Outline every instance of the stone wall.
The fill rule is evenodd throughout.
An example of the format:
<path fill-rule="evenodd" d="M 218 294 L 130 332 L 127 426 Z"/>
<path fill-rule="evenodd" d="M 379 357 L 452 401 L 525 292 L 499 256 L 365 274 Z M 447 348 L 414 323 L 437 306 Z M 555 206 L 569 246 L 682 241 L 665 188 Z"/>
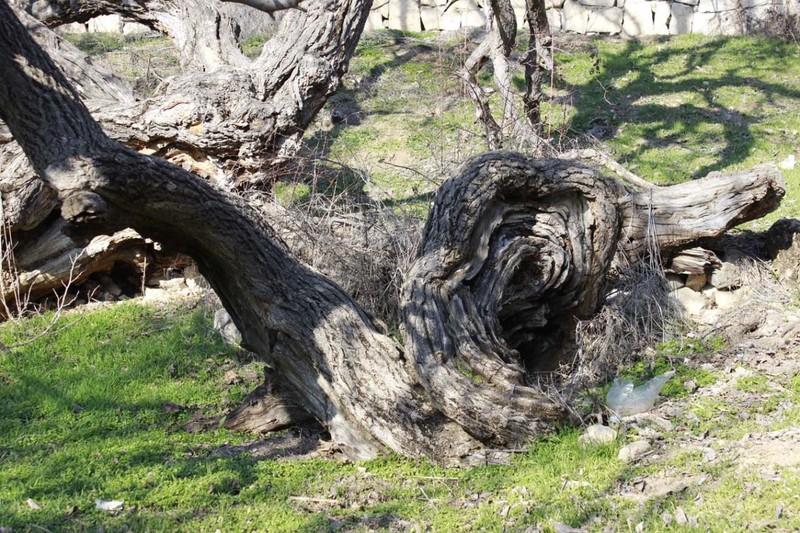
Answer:
<path fill-rule="evenodd" d="M 713 35 L 745 33 L 756 23 L 779 14 L 796 15 L 800 10 L 800 0 L 546 0 L 550 25 L 553 30 L 580 33 L 621 34 L 626 36 L 667 35 L 694 33 Z M 394 29 L 410 31 L 432 30 L 448 31 L 484 26 L 486 18 L 484 5 L 488 0 L 458 0 L 445 11 L 448 0 L 376 0 L 366 29 Z M 525 0 L 512 0 L 520 27 L 524 24 Z"/>
<path fill-rule="evenodd" d="M 625 36 L 670 35 L 693 33 L 716 35 L 744 33 L 757 22 L 779 14 L 795 15 L 800 13 L 800 0 L 545 0 L 551 29 L 578 33 L 621 34 Z M 375 0 L 365 30 L 392 29 L 411 31 L 452 31 L 485 26 L 486 17 L 484 5 L 488 0 L 458 0 L 445 12 L 449 0 Z M 68 25 L 64 30 L 74 32 L 120 32 L 126 34 L 147 32 L 147 28 L 139 24 L 128 22 L 115 15 L 94 18 L 89 23 Z M 519 26 L 524 24 L 525 0 L 512 0 Z M 250 34 L 263 30 L 263 24 L 256 29 L 248 28 Z"/>

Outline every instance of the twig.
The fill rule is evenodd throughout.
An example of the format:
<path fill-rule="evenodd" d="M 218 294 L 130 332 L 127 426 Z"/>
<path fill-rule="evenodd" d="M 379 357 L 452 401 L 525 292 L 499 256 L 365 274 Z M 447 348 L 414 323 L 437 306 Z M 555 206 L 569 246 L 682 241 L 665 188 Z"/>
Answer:
<path fill-rule="evenodd" d="M 293 501 L 313 503 L 317 503 L 334 504 L 338 505 L 339 503 L 337 500 L 325 498 L 320 498 L 301 496 L 289 496 L 288 499 Z"/>

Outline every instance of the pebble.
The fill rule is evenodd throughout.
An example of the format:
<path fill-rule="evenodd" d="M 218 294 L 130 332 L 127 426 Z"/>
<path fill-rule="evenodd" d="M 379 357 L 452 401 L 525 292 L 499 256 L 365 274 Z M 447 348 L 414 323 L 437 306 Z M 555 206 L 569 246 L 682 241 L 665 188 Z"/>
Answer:
<path fill-rule="evenodd" d="M 623 462 L 628 463 L 636 461 L 638 459 L 648 451 L 650 450 L 651 446 L 650 442 L 646 440 L 641 440 L 630 443 L 621 448 L 618 454 L 618 459 Z"/>
<path fill-rule="evenodd" d="M 587 427 L 583 435 L 579 436 L 579 442 L 584 445 L 592 445 L 607 444 L 614 441 L 617 437 L 617 431 L 607 426 L 599 424 L 594 424 Z"/>

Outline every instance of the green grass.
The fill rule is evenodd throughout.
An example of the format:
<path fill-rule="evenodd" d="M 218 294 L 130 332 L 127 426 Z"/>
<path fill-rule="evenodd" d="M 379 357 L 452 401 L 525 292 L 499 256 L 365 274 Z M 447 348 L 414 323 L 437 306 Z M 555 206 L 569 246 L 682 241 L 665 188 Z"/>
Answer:
<path fill-rule="evenodd" d="M 544 128 L 553 145 L 566 147 L 601 124 L 610 135 L 603 138 L 613 156 L 632 171 L 654 182 L 664 184 L 686 181 L 715 170 L 730 171 L 746 169 L 762 163 L 778 163 L 795 151 L 800 130 L 800 112 L 794 104 L 800 93 L 800 46 L 764 37 L 710 37 L 688 35 L 640 42 L 603 39 L 580 41 L 578 45 L 563 45 L 557 55 L 557 73 L 543 106 Z M 473 45 L 463 40 L 444 41 L 425 34 L 409 38 L 381 32 L 363 38 L 350 65 L 351 78 L 359 84 L 344 87 L 361 113 L 360 123 L 335 126 L 324 133 L 327 155 L 375 174 L 376 187 L 369 194 L 391 202 L 403 182 L 416 179 L 412 173 L 388 169 L 379 161 L 398 162 L 429 176 L 431 190 L 454 171 L 459 161 L 485 148 L 470 102 L 456 74 Z M 788 183 L 787 196 L 780 211 L 751 226 L 760 229 L 780 216 L 799 216 L 800 168 L 783 171 Z M 481 74 L 490 83 L 489 72 Z"/>
<path fill-rule="evenodd" d="M 226 386 L 222 376 L 239 354 L 221 343 L 200 311 L 151 309 L 135 304 L 124 304 L 79 315 L 77 322 L 0 356 L 0 527 L 66 531 L 102 527 L 108 530 L 209 530 L 318 531 L 337 523 L 368 527 L 398 521 L 428 523 L 436 530 L 484 528 L 497 531 L 505 525 L 549 524 L 552 520 L 580 526 L 589 514 L 607 511 L 608 502 L 581 503 L 586 496 L 610 491 L 624 467 L 615 459 L 617 444 L 583 450 L 577 442 L 578 430 L 567 430 L 535 444 L 508 466 L 489 466 L 468 470 L 447 470 L 428 463 L 390 456 L 355 465 L 320 459 L 293 460 L 257 459 L 244 455 L 224 458 L 214 453 L 220 445 L 242 443 L 247 437 L 218 429 L 189 434 L 183 427 L 195 410 L 214 416 L 221 407 L 241 400 L 245 386 Z M 48 321 L 45 316 L 19 326 L 5 325 L 0 340 L 8 345 L 34 334 Z M 93 508 L 95 500 L 123 500 L 126 508 L 116 516 Z M 167 414 L 163 407 L 165 401 L 189 407 L 183 414 Z M 25 502 L 30 498 L 42 508 L 34 511 Z M 582 481 L 565 489 L 566 480 Z"/>

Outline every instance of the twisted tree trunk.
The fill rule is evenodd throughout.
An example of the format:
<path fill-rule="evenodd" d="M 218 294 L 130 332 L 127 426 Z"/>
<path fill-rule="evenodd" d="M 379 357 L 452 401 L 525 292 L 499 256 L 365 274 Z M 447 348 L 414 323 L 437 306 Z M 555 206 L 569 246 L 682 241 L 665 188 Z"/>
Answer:
<path fill-rule="evenodd" d="M 279 30 L 255 61 L 249 61 L 239 49 L 237 24 L 229 15 L 227 5 L 201 0 L 139 0 L 122 2 L 107 0 L 16 0 L 13 5 L 17 15 L 37 41 L 73 83 L 89 110 L 111 137 L 140 152 L 166 158 L 224 188 L 269 179 L 275 164 L 293 154 L 306 127 L 337 87 L 354 50 L 371 4 L 371 0 L 338 0 L 329 5 L 318 3 L 285 14 Z M 120 246 L 106 246 L 99 242 L 86 249 L 64 232 L 65 224 L 56 214 L 60 202 L 53 188 L 34 172 L 16 143 L 0 123 L 0 190 L 3 206 L 3 221 L 14 235 L 17 275 L 3 296 L 8 301 L 14 294 L 47 295 L 70 277 L 78 283 L 95 271 L 108 269 L 116 261 L 128 261 L 130 249 L 142 246 L 142 239 L 125 232 L 111 239 Z M 182 74 L 165 82 L 152 97 L 140 101 L 124 81 L 91 60 L 48 28 L 107 14 L 119 14 L 170 35 L 181 54 Z M 270 16 L 251 9 L 253 18 Z"/>
<path fill-rule="evenodd" d="M 410 456 L 426 456 L 445 463 L 485 460 L 484 446 L 517 446 L 568 416 L 568 409 L 533 386 L 534 372 L 549 369 L 570 356 L 573 322 L 594 312 L 602 295 L 604 277 L 619 253 L 639 254 L 647 238 L 654 236 L 664 250 L 700 236 L 721 233 L 736 223 L 774 209 L 784 192 L 780 173 L 770 166 L 728 177 L 713 177 L 674 187 L 633 193 L 589 167 L 562 160 L 531 160 L 515 153 L 489 153 L 471 160 L 440 191 L 424 233 L 424 240 L 404 288 L 404 346 L 383 332 L 357 304 L 333 282 L 296 261 L 261 215 L 236 196 L 219 190 L 184 169 L 125 147 L 105 134 L 62 73 L 28 34 L 4 0 L 0 4 L 0 114 L 36 171 L 58 195 L 61 215 L 75 235 L 90 237 L 127 226 L 194 257 L 240 329 L 246 346 L 267 360 L 303 407 L 329 429 L 334 440 L 350 458 L 367 458 L 387 449 Z"/>

